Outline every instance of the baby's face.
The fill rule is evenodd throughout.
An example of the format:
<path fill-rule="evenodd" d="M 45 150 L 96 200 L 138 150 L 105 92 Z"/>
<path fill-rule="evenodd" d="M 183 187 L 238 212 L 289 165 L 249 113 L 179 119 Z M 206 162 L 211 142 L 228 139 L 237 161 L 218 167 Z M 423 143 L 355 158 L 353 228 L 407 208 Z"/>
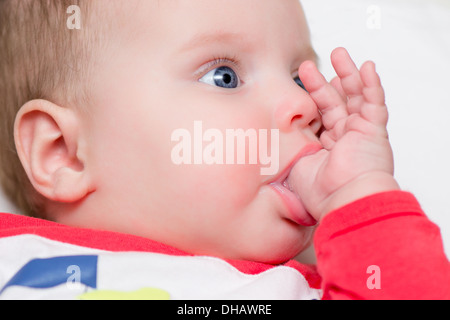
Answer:
<path fill-rule="evenodd" d="M 167 1 L 128 1 L 117 14 L 123 24 L 123 29 L 115 34 L 94 79 L 95 107 L 91 110 L 86 124 L 89 131 L 89 153 L 90 168 L 97 181 L 96 191 L 91 199 L 104 199 L 96 221 L 91 221 L 91 225 L 146 237 L 192 253 L 276 263 L 292 258 L 310 242 L 314 222 L 302 209 L 299 201 L 282 184 L 292 163 L 302 154 L 314 152 L 321 148 L 316 135 L 320 125 L 320 118 L 315 103 L 298 84 L 297 69 L 303 61 L 315 58 L 310 42 L 308 29 L 298 0 L 173 0 Z M 243 146 L 237 142 L 243 137 L 242 132 L 254 137 Z M 246 157 L 238 160 L 239 153 Z"/>

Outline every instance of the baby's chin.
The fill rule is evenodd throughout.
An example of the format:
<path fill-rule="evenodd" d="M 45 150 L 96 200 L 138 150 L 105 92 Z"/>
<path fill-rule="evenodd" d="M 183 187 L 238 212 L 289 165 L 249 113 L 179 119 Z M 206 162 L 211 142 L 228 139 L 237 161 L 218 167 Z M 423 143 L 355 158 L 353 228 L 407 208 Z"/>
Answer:
<path fill-rule="evenodd" d="M 291 240 L 289 241 L 281 241 L 277 243 L 269 243 L 262 241 L 255 244 L 251 248 L 243 247 L 239 248 L 239 250 L 225 258 L 233 260 L 244 260 L 257 262 L 266 264 L 277 265 L 282 264 L 290 260 L 292 260 L 311 246 L 314 232 L 316 227 L 302 227 L 303 231 L 296 241 Z"/>

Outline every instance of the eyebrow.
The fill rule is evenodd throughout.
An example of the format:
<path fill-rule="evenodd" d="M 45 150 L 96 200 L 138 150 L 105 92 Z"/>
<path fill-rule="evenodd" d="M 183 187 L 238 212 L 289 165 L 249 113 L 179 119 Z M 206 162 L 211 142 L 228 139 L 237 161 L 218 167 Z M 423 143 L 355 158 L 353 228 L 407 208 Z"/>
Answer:
<path fill-rule="evenodd" d="M 201 33 L 197 34 L 194 36 L 181 47 L 180 52 L 184 52 L 189 51 L 193 49 L 205 46 L 209 44 L 220 43 L 240 43 L 245 48 L 251 48 L 251 42 L 243 35 L 239 33 L 226 32 L 222 31 L 215 31 L 217 32 Z M 311 45 L 308 45 L 306 48 L 302 49 L 302 56 L 314 62 L 318 65 L 320 63 L 320 59 L 318 55 Z"/>
<path fill-rule="evenodd" d="M 224 43 L 231 43 L 236 42 L 246 44 L 245 38 L 242 34 L 229 32 L 217 31 L 218 32 L 206 33 L 201 33 L 197 34 L 192 38 L 188 42 L 182 46 L 180 51 L 184 52 L 187 51 L 210 44 L 223 42 Z M 247 42 L 248 47 L 249 42 Z"/>

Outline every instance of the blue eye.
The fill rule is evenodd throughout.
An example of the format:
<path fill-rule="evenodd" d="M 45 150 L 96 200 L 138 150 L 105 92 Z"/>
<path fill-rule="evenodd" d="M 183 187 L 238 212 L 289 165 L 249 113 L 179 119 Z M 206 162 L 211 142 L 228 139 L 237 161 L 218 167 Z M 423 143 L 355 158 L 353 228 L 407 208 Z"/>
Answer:
<path fill-rule="evenodd" d="M 303 89 L 306 91 L 307 91 L 304 85 L 299 76 L 296 76 L 294 79 L 294 80 L 297 84 L 298 85 Z"/>
<path fill-rule="evenodd" d="M 229 67 L 223 66 L 212 70 L 209 72 L 198 81 L 204 82 L 204 83 L 228 89 L 233 89 L 238 87 L 240 83 L 239 78 L 235 72 Z"/>

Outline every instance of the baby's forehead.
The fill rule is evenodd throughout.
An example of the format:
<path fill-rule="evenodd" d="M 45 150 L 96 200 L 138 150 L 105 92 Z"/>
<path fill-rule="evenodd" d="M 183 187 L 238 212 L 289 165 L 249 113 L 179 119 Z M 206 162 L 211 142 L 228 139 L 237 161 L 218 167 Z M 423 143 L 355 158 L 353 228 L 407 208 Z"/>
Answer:
<path fill-rule="evenodd" d="M 140 35 L 144 36 L 144 41 L 150 41 L 155 37 L 159 38 L 158 47 L 166 47 L 174 37 L 184 40 L 193 37 L 193 33 L 198 34 L 208 33 L 213 34 L 233 34 L 237 37 L 246 34 L 252 41 L 257 37 L 264 40 L 274 33 L 278 37 L 295 39 L 301 37 L 305 48 L 310 51 L 309 31 L 300 2 L 296 0 L 206 0 L 126 0 L 98 0 L 93 3 L 95 12 L 98 17 L 97 23 L 106 29 L 130 39 L 140 39 Z"/>

